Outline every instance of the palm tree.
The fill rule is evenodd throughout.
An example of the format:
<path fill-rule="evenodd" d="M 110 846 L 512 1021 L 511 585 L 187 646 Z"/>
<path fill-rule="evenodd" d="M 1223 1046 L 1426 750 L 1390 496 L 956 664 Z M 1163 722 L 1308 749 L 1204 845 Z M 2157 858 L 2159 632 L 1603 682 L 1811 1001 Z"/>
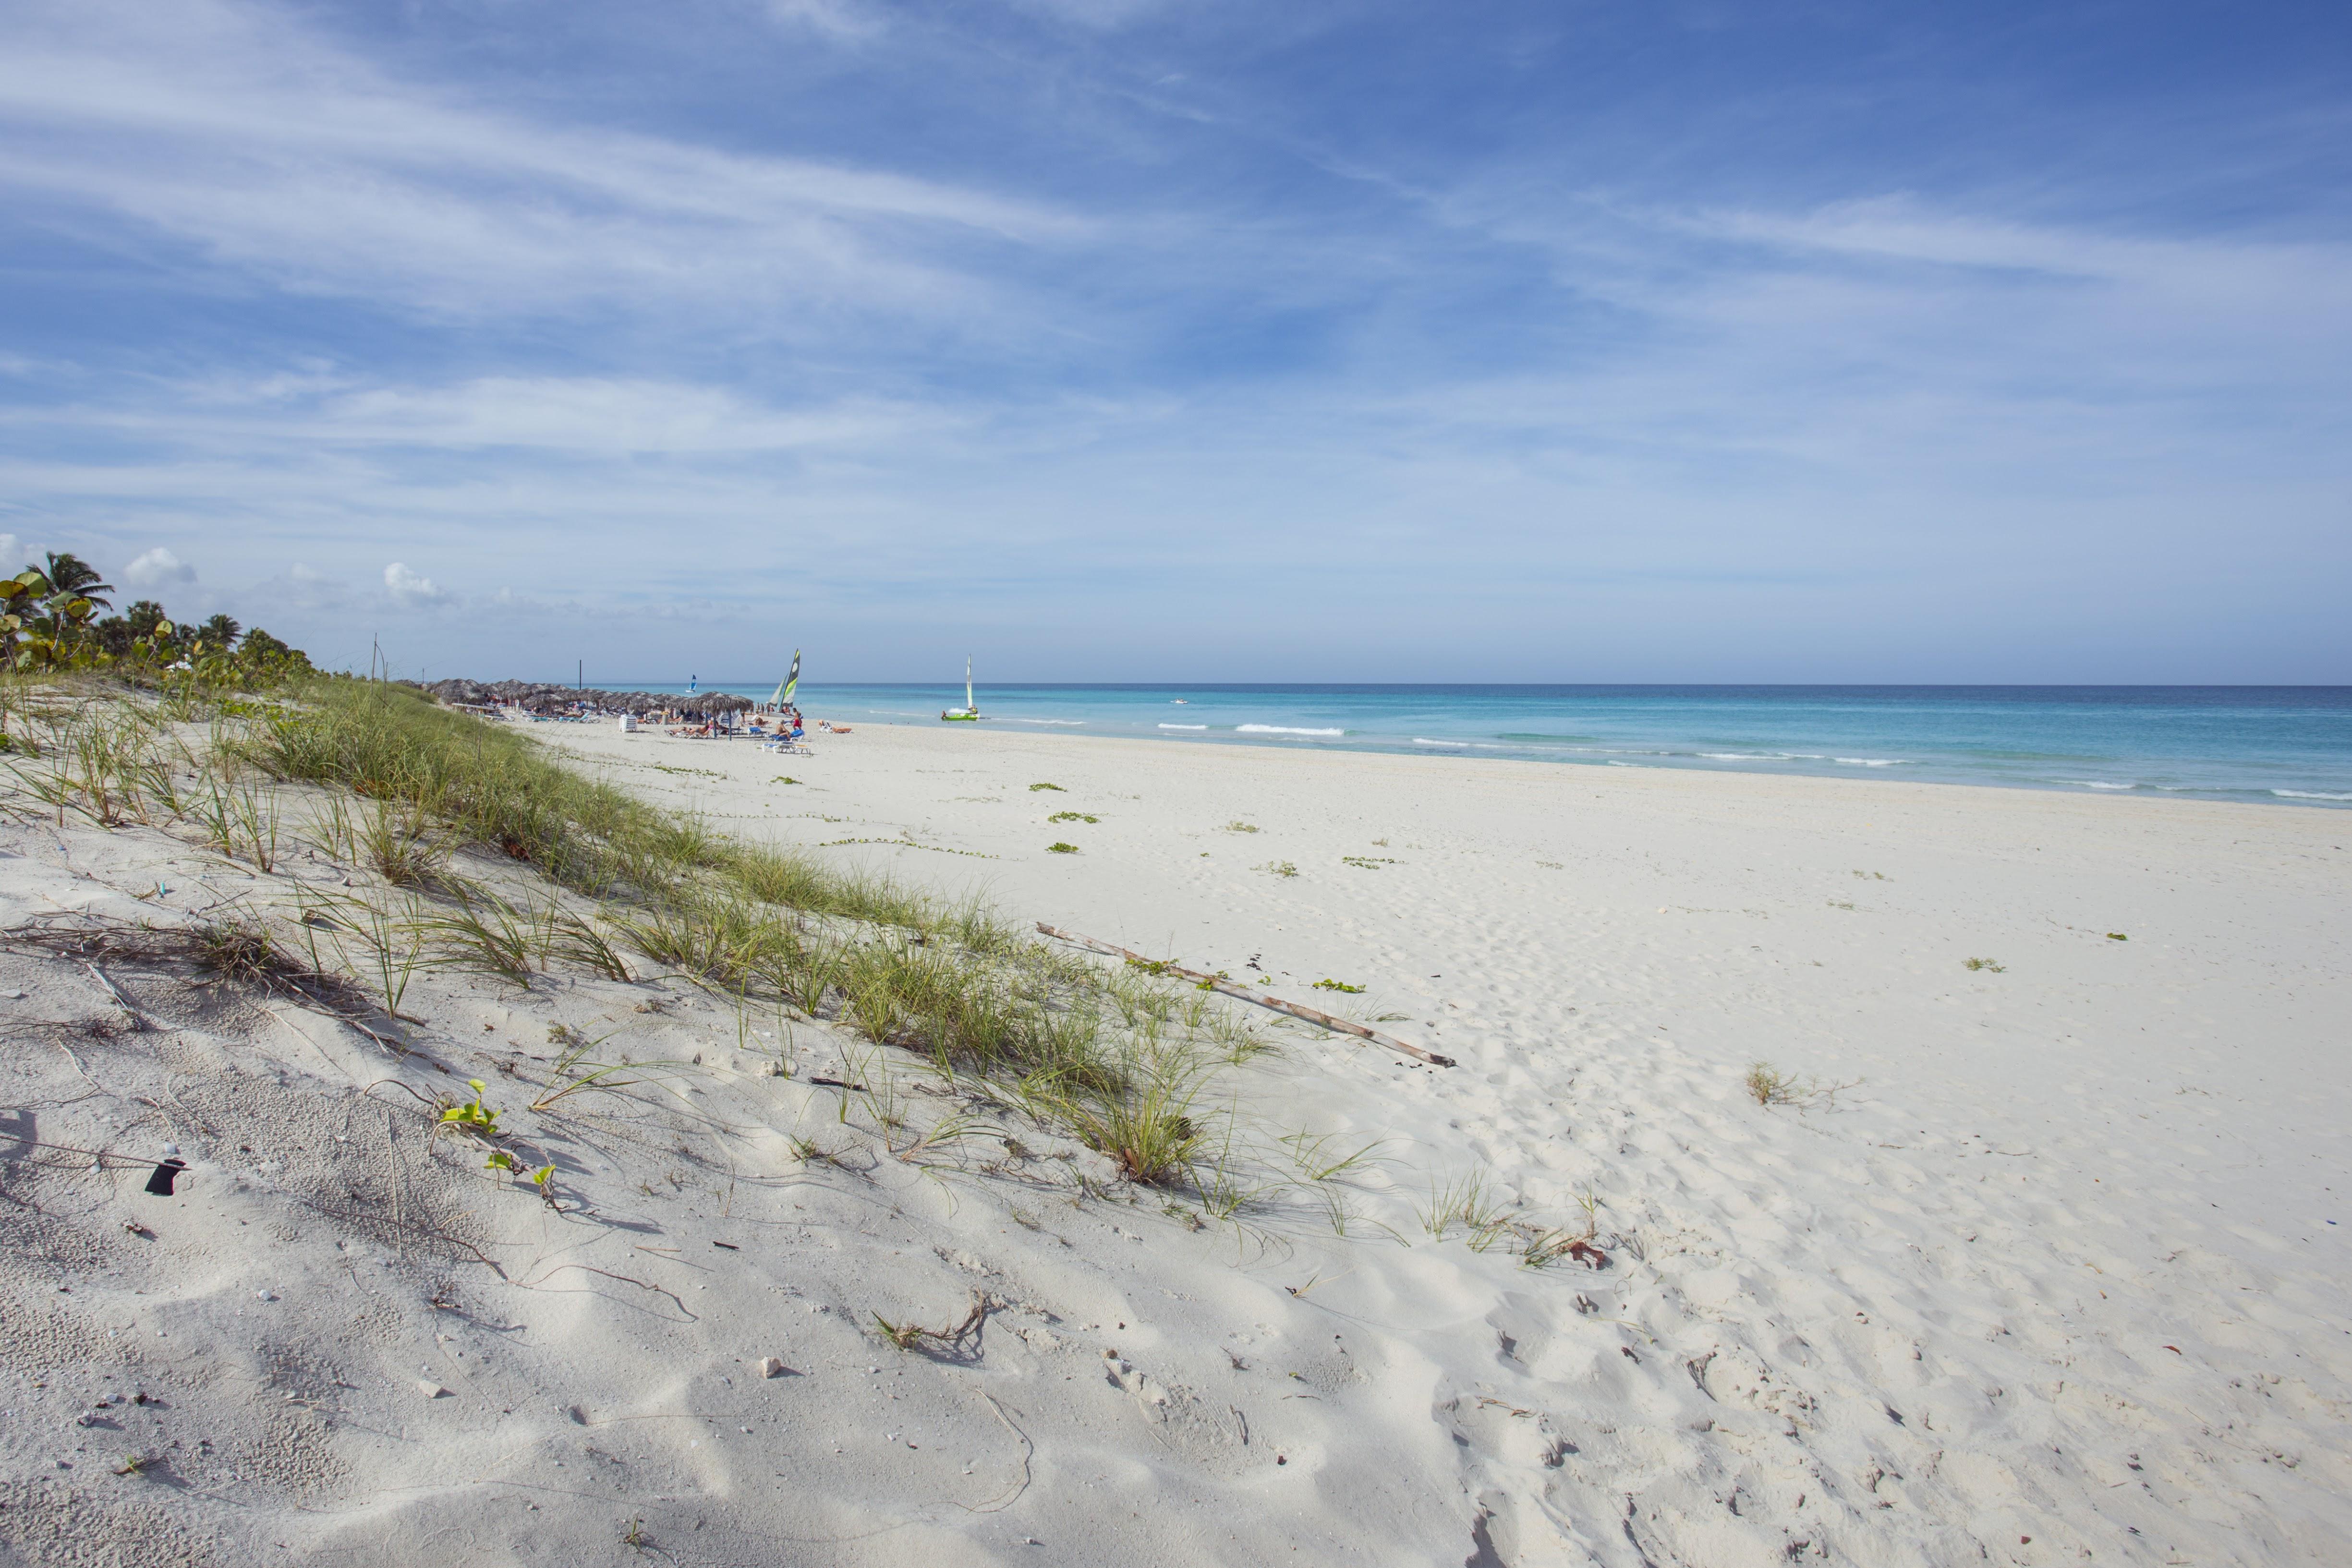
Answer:
<path fill-rule="evenodd" d="M 207 645 L 226 651 L 235 643 L 242 629 L 240 623 L 224 612 L 215 614 L 194 630 L 194 636 Z"/>
<path fill-rule="evenodd" d="M 47 576 L 55 592 L 88 599 L 96 609 L 111 609 L 110 600 L 105 596 L 115 591 L 113 585 L 103 581 L 99 571 L 70 552 L 51 552 L 47 553 Z"/>
<path fill-rule="evenodd" d="M 0 584 L 0 647 L 14 649 L 21 643 L 31 643 L 29 651 L 50 659 L 59 659 L 86 636 L 85 625 L 96 608 L 107 603 L 72 588 L 59 588 L 57 579 L 38 567 L 29 567 Z M 68 581 L 109 591 L 112 586 L 99 580 L 96 571 L 69 553 L 49 553 L 49 571 L 64 575 Z"/>

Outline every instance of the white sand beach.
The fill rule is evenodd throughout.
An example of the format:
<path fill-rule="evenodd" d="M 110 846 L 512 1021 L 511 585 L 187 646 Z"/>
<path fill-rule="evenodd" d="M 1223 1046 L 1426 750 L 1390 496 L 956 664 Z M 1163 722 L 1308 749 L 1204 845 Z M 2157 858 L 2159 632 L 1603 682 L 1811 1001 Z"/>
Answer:
<path fill-rule="evenodd" d="M 786 758 L 735 744 L 551 724 L 531 731 L 639 792 L 738 836 L 787 843 L 1326 1007 L 1458 1060 L 1446 1070 L 1248 1009 L 1277 1047 L 1213 1081 L 1257 1168 L 1288 1182 L 1224 1221 L 1182 1193 L 1129 1186 L 1065 1138 L 1014 1150 L 993 1132 L 911 1151 L 872 1114 L 884 1072 L 915 1130 L 957 1109 L 911 1056 L 888 1063 L 808 1019 L 754 1019 L 684 980 L 419 974 L 407 1005 L 427 1043 L 404 1059 L 333 1019 L 21 932 L 201 918 L 228 900 L 340 885 L 315 855 L 260 873 L 152 827 L 0 827 L 0 1019 L 8 1019 L 0 1195 L 0 1563 L 1246 1564 L 2332 1563 L 2352 1538 L 2352 1095 L 2347 1089 L 2352 815 L 1910 784 L 1351 755 L 866 725 Z M 559 1208 L 425 1150 L 414 1101 L 469 1077 L 560 1157 Z M 592 1123 L 531 1120 L 554 1024 L 644 1060 L 693 1062 Z M 1432 1196 L 1472 1184 L 1531 1233 L 1591 1230 L 1605 1267 L 1431 1234 Z M 173 1198 L 35 1145 L 163 1153 L 189 1161 Z M 875 1320 L 952 1329 L 981 1306 L 976 1331 L 900 1350 Z M 1759 1104 L 1745 1082 L 1759 1061 L 1789 1076 L 1789 1103 Z"/>

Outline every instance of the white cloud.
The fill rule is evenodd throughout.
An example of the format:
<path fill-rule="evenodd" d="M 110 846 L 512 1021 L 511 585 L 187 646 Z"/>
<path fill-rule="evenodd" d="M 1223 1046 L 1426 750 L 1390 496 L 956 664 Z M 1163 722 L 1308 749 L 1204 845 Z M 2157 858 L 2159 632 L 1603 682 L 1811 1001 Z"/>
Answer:
<path fill-rule="evenodd" d="M 1108 32 L 1126 26 L 1163 8 L 1159 0 L 1016 0 L 1019 9 L 1097 32 Z"/>
<path fill-rule="evenodd" d="M 193 566 L 182 561 L 168 548 L 155 547 L 135 558 L 125 570 L 124 580 L 129 586 L 141 589 L 154 588 L 195 582 L 197 574 Z"/>
<path fill-rule="evenodd" d="M 856 396 L 779 407 L 721 387 L 676 380 L 501 375 L 442 385 L 389 384 L 358 388 L 346 377 L 298 385 L 293 378 L 265 371 L 246 378 L 215 377 L 172 386 L 177 405 L 167 415 L 156 401 L 138 410 L 59 403 L 0 408 L 0 428 L 74 428 L 198 443 L 219 451 L 242 444 L 417 447 L 465 450 L 509 448 L 601 454 L 853 453 L 915 440 L 935 440 L 980 417 L 979 411 L 898 399 Z"/>
<path fill-rule="evenodd" d="M 796 27 L 804 28 L 840 42 L 862 40 L 882 32 L 885 19 L 872 7 L 847 0 L 768 0 L 766 10 L 777 21 Z"/>
<path fill-rule="evenodd" d="M 486 379 L 443 388 L 383 388 L 337 398 L 320 409 L 311 433 L 329 440 L 464 447 L 513 446 L 604 452 L 725 452 L 849 446 L 914 434 L 944 423 L 935 412 L 878 403 L 845 404 L 807 410 L 762 408 L 722 389 L 671 382 L 544 377 Z M 282 416 L 269 423 L 282 431 L 290 422 Z"/>
<path fill-rule="evenodd" d="M 397 78 L 302 30 L 289 15 L 178 0 L 79 1 L 34 8 L 0 57 L 0 109 L 47 134 L 0 140 L 0 189 L 128 217 L 213 257 L 306 290 L 365 297 L 436 314 L 563 310 L 592 299 L 640 305 L 657 297 L 666 310 L 764 307 L 791 320 L 866 305 L 969 323 L 986 288 L 959 253 L 976 238 L 1059 244 L 1091 227 L 1056 208 L 946 183 L 804 158 L 751 154 L 587 125 L 537 122 Z M 849 27 L 856 14 L 820 3 L 798 10 Z"/>
<path fill-rule="evenodd" d="M 430 579 L 411 570 L 404 563 L 395 562 L 385 566 L 383 579 L 387 590 L 395 601 L 404 606 L 420 606 L 446 602 L 450 596 Z"/>
<path fill-rule="evenodd" d="M 38 552 L 12 533 L 0 533 L 0 576 L 9 576 L 38 559 Z"/>

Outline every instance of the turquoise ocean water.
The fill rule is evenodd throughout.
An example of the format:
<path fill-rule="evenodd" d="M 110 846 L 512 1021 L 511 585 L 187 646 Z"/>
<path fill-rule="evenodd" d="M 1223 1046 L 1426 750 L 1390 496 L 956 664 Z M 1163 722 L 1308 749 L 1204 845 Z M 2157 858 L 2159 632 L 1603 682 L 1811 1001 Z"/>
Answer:
<path fill-rule="evenodd" d="M 2352 804 L 2352 687 L 2105 687 L 1530 685 L 981 685 L 977 696 L 988 727 L 1192 744 L 1513 758 L 1562 764 L 1895 778 L 2100 793 L 2130 793 L 2340 808 Z M 941 708 L 962 704 L 962 685 L 802 684 L 798 699 L 804 714 L 853 723 L 936 725 Z M 766 698 L 774 685 L 701 683 L 701 687 Z M 635 690 L 684 691 L 683 683 L 605 683 Z"/>

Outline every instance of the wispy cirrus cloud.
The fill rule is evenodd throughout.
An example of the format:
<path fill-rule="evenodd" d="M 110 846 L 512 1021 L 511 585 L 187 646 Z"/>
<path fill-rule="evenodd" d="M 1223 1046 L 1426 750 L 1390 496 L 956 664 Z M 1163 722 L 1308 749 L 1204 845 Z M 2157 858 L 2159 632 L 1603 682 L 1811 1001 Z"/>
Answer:
<path fill-rule="evenodd" d="M 790 28 L 807 29 L 835 42 L 856 42 L 874 38 L 885 31 L 888 23 L 881 8 L 864 0 L 765 0 L 764 12 L 777 22 Z"/>
<path fill-rule="evenodd" d="M 596 377 L 499 376 L 442 385 L 360 385 L 344 376 L 264 375 L 237 386 L 215 378 L 170 388 L 151 383 L 135 402 L 100 401 L 0 408 L 0 427 L 12 425 L 188 444 L 234 443 L 259 449 L 406 446 L 451 451 L 507 448 L 611 455 L 849 452 L 946 433 L 961 421 L 952 407 L 864 398 L 801 408 L 764 404 L 726 387 L 682 382 Z"/>
<path fill-rule="evenodd" d="M 137 6 L 99 0 L 89 5 L 29 5 L 18 13 L 12 48 L 0 54 L 0 114 L 16 132 L 0 145 L 0 185 L 36 204 L 108 211 L 223 265 L 295 287 L 441 314 L 558 310 L 591 300 L 757 308 L 773 331 L 796 314 L 850 305 L 939 312 L 974 309 L 986 285 L 952 255 L 961 244 L 1062 245 L 1085 237 L 1085 217 L 986 190 L 821 160 L 738 152 L 662 136 L 515 115 L 389 75 L 308 33 L 293 15 L 268 7 L 177 0 Z"/>

